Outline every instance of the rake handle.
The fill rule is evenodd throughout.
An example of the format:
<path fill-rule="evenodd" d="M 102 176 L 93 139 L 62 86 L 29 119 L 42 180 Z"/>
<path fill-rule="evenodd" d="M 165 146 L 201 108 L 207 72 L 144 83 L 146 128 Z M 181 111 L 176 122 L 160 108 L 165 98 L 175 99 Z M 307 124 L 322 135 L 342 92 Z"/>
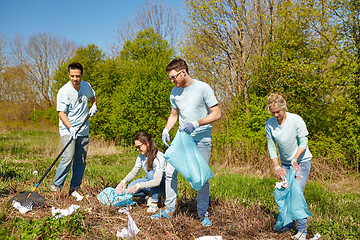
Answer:
<path fill-rule="evenodd" d="M 64 147 L 61 152 L 60 152 L 56 158 L 39 181 L 31 191 L 28 195 L 27 197 L 29 197 L 31 194 L 31 192 L 35 192 L 38 187 L 46 176 L 50 171 L 57 161 L 67 148 L 70 144 L 73 139 L 71 138 Z M 76 134 L 78 133 L 85 123 L 86 123 L 90 116 L 88 113 L 87 116 L 83 123 L 80 126 L 76 132 Z"/>

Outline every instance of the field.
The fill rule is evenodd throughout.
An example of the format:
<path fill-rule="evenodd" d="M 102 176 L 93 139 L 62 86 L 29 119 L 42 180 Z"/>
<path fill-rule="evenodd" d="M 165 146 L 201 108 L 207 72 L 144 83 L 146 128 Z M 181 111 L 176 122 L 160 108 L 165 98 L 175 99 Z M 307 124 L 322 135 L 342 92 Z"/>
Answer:
<path fill-rule="evenodd" d="M 24 191 L 30 191 L 61 150 L 61 144 L 56 127 L 40 125 L 28 126 L 12 126 L 0 129 L 0 181 L 1 205 L 0 222 L 0 239 L 116 239 L 116 232 L 127 226 L 128 220 L 126 215 L 118 212 L 119 208 L 102 206 L 95 197 L 106 187 L 115 187 L 133 166 L 137 153 L 133 147 L 117 146 L 113 143 L 95 139 L 91 139 L 82 190 L 89 196 L 80 202 L 66 196 L 69 180 L 66 181 L 63 195 L 55 197 L 50 194 L 49 188 L 56 171 L 57 163 L 36 191 L 47 199 L 46 207 L 22 214 L 7 203 L 9 199 Z M 177 214 L 171 219 L 155 220 L 150 219 L 151 214 L 146 212 L 146 203 L 140 202 L 133 206 L 130 213 L 141 232 L 134 239 L 192 239 L 208 235 L 221 236 L 225 239 L 290 239 L 291 232 L 277 233 L 272 230 L 277 218 L 277 209 L 273 194 L 274 186 L 277 180 L 274 176 L 251 172 L 251 166 L 230 166 L 210 165 L 215 176 L 210 180 L 211 202 L 209 211 L 213 227 L 202 227 L 196 216 L 195 192 L 183 177 L 179 174 Z M 333 170 L 325 176 L 337 176 L 324 178 L 310 178 L 305 190 L 305 195 L 309 208 L 313 215 L 308 222 L 308 239 L 316 233 L 320 233 L 324 239 L 360 239 L 360 195 L 359 174 Z M 80 204 L 80 209 L 74 215 L 57 219 L 52 218 L 51 207 L 66 209 L 72 204 Z M 322 169 L 332 169 L 314 164 L 310 174 L 318 172 Z M 39 175 L 34 174 L 35 169 Z"/>

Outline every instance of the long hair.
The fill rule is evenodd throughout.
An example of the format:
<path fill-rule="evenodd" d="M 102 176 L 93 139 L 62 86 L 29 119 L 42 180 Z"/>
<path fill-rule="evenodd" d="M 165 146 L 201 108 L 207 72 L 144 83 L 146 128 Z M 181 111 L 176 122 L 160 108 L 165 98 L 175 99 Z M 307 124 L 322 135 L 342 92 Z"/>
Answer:
<path fill-rule="evenodd" d="M 156 157 L 158 150 L 155 141 L 152 137 L 151 134 L 149 134 L 145 132 L 140 132 L 135 138 L 135 140 L 137 140 L 141 142 L 143 144 L 149 143 L 148 150 L 146 154 L 147 160 L 147 168 L 149 172 L 152 169 L 154 160 Z"/>

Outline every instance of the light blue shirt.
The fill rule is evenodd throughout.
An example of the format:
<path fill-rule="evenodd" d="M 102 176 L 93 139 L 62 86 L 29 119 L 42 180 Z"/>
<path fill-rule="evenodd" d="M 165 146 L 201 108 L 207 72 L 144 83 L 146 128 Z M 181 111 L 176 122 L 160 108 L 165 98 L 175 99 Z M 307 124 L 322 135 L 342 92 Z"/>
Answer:
<path fill-rule="evenodd" d="M 267 120 L 265 127 L 266 131 L 266 136 L 268 141 L 276 141 L 278 145 L 280 156 L 281 162 L 286 164 L 290 164 L 298 149 L 300 144 L 299 138 L 308 136 L 308 132 L 305 123 L 301 117 L 295 114 L 290 113 L 286 112 L 287 116 L 285 122 L 281 125 L 278 124 L 277 119 L 273 117 Z M 312 156 L 307 145 L 306 148 L 302 155 L 298 158 L 298 162 L 302 162 L 311 161 Z M 278 158 L 275 150 L 275 154 L 269 151 L 271 159 Z"/>
<path fill-rule="evenodd" d="M 157 171 L 165 172 L 166 162 L 164 156 L 164 154 L 160 151 L 158 151 L 156 157 L 154 158 L 152 170 Z M 139 154 L 137 158 L 136 157 L 135 167 L 143 168 L 145 172 L 148 172 L 147 165 L 147 158 L 145 155 Z"/>
<path fill-rule="evenodd" d="M 174 87 L 171 92 L 170 97 L 171 106 L 175 109 L 179 109 L 179 123 L 181 129 L 186 123 L 199 120 L 205 117 L 210 114 L 210 108 L 218 104 L 218 102 L 214 94 L 213 90 L 207 83 L 194 79 L 194 82 L 190 86 L 185 88 L 179 87 Z M 212 125 L 208 124 L 199 127 L 194 130 L 191 135 L 195 141 L 199 141 L 204 138 L 211 138 L 211 131 Z"/>
<path fill-rule="evenodd" d="M 57 98 L 57 111 L 65 112 L 72 126 L 77 130 L 86 118 L 88 113 L 88 99 L 95 97 L 95 93 L 90 84 L 84 81 L 81 81 L 79 91 L 74 88 L 69 81 L 58 91 Z M 68 129 L 63 122 L 59 118 L 59 131 L 61 136 L 68 135 L 70 134 Z M 88 120 L 78 133 L 78 136 L 89 136 L 89 125 Z"/>

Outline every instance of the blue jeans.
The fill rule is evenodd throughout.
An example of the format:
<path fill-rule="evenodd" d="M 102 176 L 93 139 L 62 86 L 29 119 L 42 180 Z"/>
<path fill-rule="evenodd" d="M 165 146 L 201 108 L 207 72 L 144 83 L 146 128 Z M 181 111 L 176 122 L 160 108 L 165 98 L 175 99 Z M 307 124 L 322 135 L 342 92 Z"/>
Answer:
<path fill-rule="evenodd" d="M 165 205 L 165 209 L 167 213 L 173 213 L 176 207 L 177 189 L 177 176 L 178 172 L 172 165 L 168 163 L 166 169 L 165 184 L 166 196 Z M 203 217 L 207 212 L 208 207 L 209 203 L 209 184 L 207 181 L 199 191 L 198 191 L 196 200 L 197 202 L 197 211 L 199 217 Z M 195 142 L 201 153 L 207 162 L 208 164 L 210 160 L 211 146 L 211 139 L 207 138 L 208 139 L 203 139 L 199 142 Z"/>
<path fill-rule="evenodd" d="M 89 136 L 78 136 L 77 139 L 72 141 L 64 152 L 61 160 L 58 166 L 57 170 L 52 186 L 57 188 L 62 189 L 66 178 L 72 165 L 72 168 L 70 184 L 70 190 L 79 190 L 82 180 L 86 165 L 86 159 L 88 148 L 89 140 Z M 66 135 L 61 137 L 63 148 L 67 144 L 70 136 Z"/>
<path fill-rule="evenodd" d="M 308 178 L 311 166 L 311 161 L 307 162 L 300 162 L 299 165 L 299 169 L 295 174 L 296 181 L 302 193 L 304 193 L 305 186 Z M 307 218 L 305 218 L 298 220 L 298 222 L 297 231 L 302 233 L 306 235 L 307 233 L 306 224 L 307 226 Z M 290 166 L 292 165 L 288 165 L 282 164 L 282 168 L 285 170 L 286 174 L 290 170 Z M 291 223 L 287 226 L 292 225 L 296 225 L 293 223 Z"/>
<path fill-rule="evenodd" d="M 151 196 L 151 202 L 155 202 L 154 203 L 158 202 L 159 196 L 160 195 L 164 195 L 165 193 L 165 178 L 163 175 L 160 185 L 152 188 L 143 188 L 136 191 L 134 195 L 136 197 L 144 197 L 150 194 Z M 142 182 L 146 182 L 152 180 L 155 173 L 155 170 L 151 170 L 151 171 L 146 172 L 146 176 L 143 178 L 137 179 L 133 181 L 128 185 L 127 189 L 136 184 Z"/>

